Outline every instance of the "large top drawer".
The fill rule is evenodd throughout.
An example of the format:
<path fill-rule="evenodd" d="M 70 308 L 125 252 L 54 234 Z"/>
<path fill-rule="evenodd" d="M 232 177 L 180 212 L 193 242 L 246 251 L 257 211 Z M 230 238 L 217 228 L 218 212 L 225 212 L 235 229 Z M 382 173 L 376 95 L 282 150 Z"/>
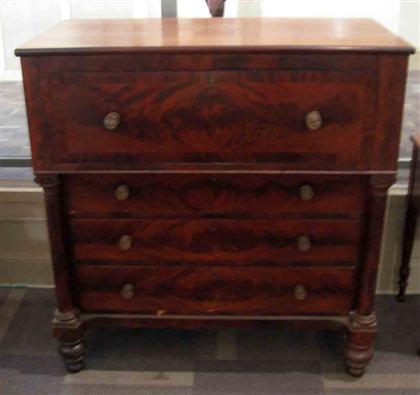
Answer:
<path fill-rule="evenodd" d="M 43 91 L 43 104 L 37 104 L 45 113 L 39 130 L 32 137 L 35 170 L 120 169 L 137 169 L 159 164 L 163 166 L 184 164 L 201 165 L 210 163 L 228 166 L 234 164 L 280 165 L 282 169 L 363 169 L 367 167 L 375 128 L 375 83 L 370 72 L 359 70 L 328 71 L 324 70 L 312 71 L 260 70 L 134 71 L 65 71 L 52 73 L 40 86 Z"/>

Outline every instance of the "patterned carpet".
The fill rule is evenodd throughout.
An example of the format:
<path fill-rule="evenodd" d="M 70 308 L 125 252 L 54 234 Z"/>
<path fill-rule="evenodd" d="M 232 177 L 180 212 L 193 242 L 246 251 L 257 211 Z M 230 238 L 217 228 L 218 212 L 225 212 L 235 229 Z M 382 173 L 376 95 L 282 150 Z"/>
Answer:
<path fill-rule="evenodd" d="M 339 333 L 327 332 L 272 330 L 259 331 L 245 330 L 195 331 L 110 329 L 91 332 L 87 335 L 88 351 L 86 369 L 78 374 L 67 374 L 55 349 L 56 345 L 51 335 L 49 324 L 54 306 L 53 290 L 38 289 L 0 288 L 0 394 L 45 395 L 123 394 L 156 395 L 298 395 L 344 394 L 361 395 L 420 395 L 420 359 L 415 353 L 420 344 L 420 296 L 409 296 L 404 304 L 398 304 L 392 296 L 378 296 L 377 311 L 381 331 L 377 343 L 375 356 L 366 375 L 360 379 L 353 379 L 342 372 L 343 340 Z"/>

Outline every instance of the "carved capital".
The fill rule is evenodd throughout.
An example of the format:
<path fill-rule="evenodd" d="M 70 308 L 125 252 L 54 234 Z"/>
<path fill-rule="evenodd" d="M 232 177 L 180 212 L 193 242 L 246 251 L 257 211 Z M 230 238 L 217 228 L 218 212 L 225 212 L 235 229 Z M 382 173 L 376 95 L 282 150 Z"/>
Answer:
<path fill-rule="evenodd" d="M 375 331 L 376 333 L 377 327 L 377 322 L 376 315 L 373 313 L 368 315 L 364 315 L 359 313 L 355 311 L 350 314 L 350 329 L 353 331 Z"/>
<path fill-rule="evenodd" d="M 55 310 L 54 315 L 54 320 L 57 324 L 62 323 L 68 324 L 75 323 L 79 323 L 80 321 L 80 311 L 75 308 L 71 310 L 66 312 L 61 312 L 57 309 Z"/>
<path fill-rule="evenodd" d="M 52 189 L 58 188 L 60 186 L 62 182 L 60 177 L 56 174 L 37 174 L 35 177 L 35 182 L 43 188 L 46 192 Z"/>
<path fill-rule="evenodd" d="M 395 183 L 396 179 L 396 174 L 394 173 L 389 173 L 387 174 L 376 174 L 371 176 L 370 178 L 370 182 L 371 190 L 373 194 L 386 194 L 388 189 Z"/>

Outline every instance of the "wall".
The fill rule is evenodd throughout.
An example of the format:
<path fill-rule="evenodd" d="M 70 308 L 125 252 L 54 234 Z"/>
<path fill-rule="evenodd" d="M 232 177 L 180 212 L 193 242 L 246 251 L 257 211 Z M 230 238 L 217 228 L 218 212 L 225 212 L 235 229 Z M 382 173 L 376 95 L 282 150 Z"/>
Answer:
<path fill-rule="evenodd" d="M 48 285 L 52 284 L 51 264 L 43 195 L 39 188 L 0 188 L 0 283 Z"/>
<path fill-rule="evenodd" d="M 378 274 L 377 293 L 389 294 L 390 293 L 395 294 L 398 288 L 399 274 L 399 269 L 401 261 L 401 252 L 406 205 L 406 189 L 398 186 L 390 188 L 390 195 L 388 199 L 386 215 L 384 223 L 384 229 L 379 270 Z M 418 227 L 414 246 L 411 259 L 411 273 L 409 281 L 408 293 L 413 293 L 420 294 L 420 227 Z"/>
<path fill-rule="evenodd" d="M 83 18 L 144 18 L 161 16 L 161 0 L 115 0 L 111 1 L 91 0 L 78 1 L 66 0 L 3 0 L 0 2 L 1 20 L 0 66 L 0 80 L 14 80 L 21 79 L 19 59 L 14 56 L 14 49 L 28 40 L 52 26 L 61 20 Z"/>

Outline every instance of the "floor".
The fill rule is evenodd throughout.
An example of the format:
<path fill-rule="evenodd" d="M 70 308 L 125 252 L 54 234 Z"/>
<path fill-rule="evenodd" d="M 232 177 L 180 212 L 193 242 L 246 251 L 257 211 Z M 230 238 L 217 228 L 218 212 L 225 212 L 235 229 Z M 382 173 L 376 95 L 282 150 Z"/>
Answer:
<path fill-rule="evenodd" d="M 11 157 L 30 158 L 30 146 L 28 136 L 26 114 L 22 84 L 21 82 L 17 81 L 10 82 L 2 81 L 0 85 L 1 112 L 0 116 L 0 158 Z M 403 124 L 403 128 L 400 151 L 400 158 L 411 158 L 411 145 L 409 137 L 411 134 L 420 132 L 420 114 L 419 110 L 420 96 L 420 70 L 409 71 L 407 85 Z M 28 167 L 12 168 L 6 168 L 4 167 L 0 169 L 0 180 L 19 180 L 24 183 L 33 178 L 32 169 Z"/>
<path fill-rule="evenodd" d="M 90 332 L 87 336 L 88 350 L 86 369 L 78 374 L 67 374 L 55 349 L 55 342 L 51 336 L 49 324 L 54 306 L 53 289 L 0 288 L 0 394 L 45 395 L 123 394 L 156 395 L 298 395 L 344 394 L 349 395 L 420 395 L 420 358 L 415 353 L 420 344 L 420 296 L 408 296 L 406 303 L 397 303 L 393 296 L 379 296 L 377 303 L 377 311 L 380 327 L 375 356 L 365 376 L 359 379 L 351 378 L 342 372 L 343 340 L 341 334 L 329 332 L 273 330 L 257 331 L 246 330 L 196 331 L 107 329 Z"/>

